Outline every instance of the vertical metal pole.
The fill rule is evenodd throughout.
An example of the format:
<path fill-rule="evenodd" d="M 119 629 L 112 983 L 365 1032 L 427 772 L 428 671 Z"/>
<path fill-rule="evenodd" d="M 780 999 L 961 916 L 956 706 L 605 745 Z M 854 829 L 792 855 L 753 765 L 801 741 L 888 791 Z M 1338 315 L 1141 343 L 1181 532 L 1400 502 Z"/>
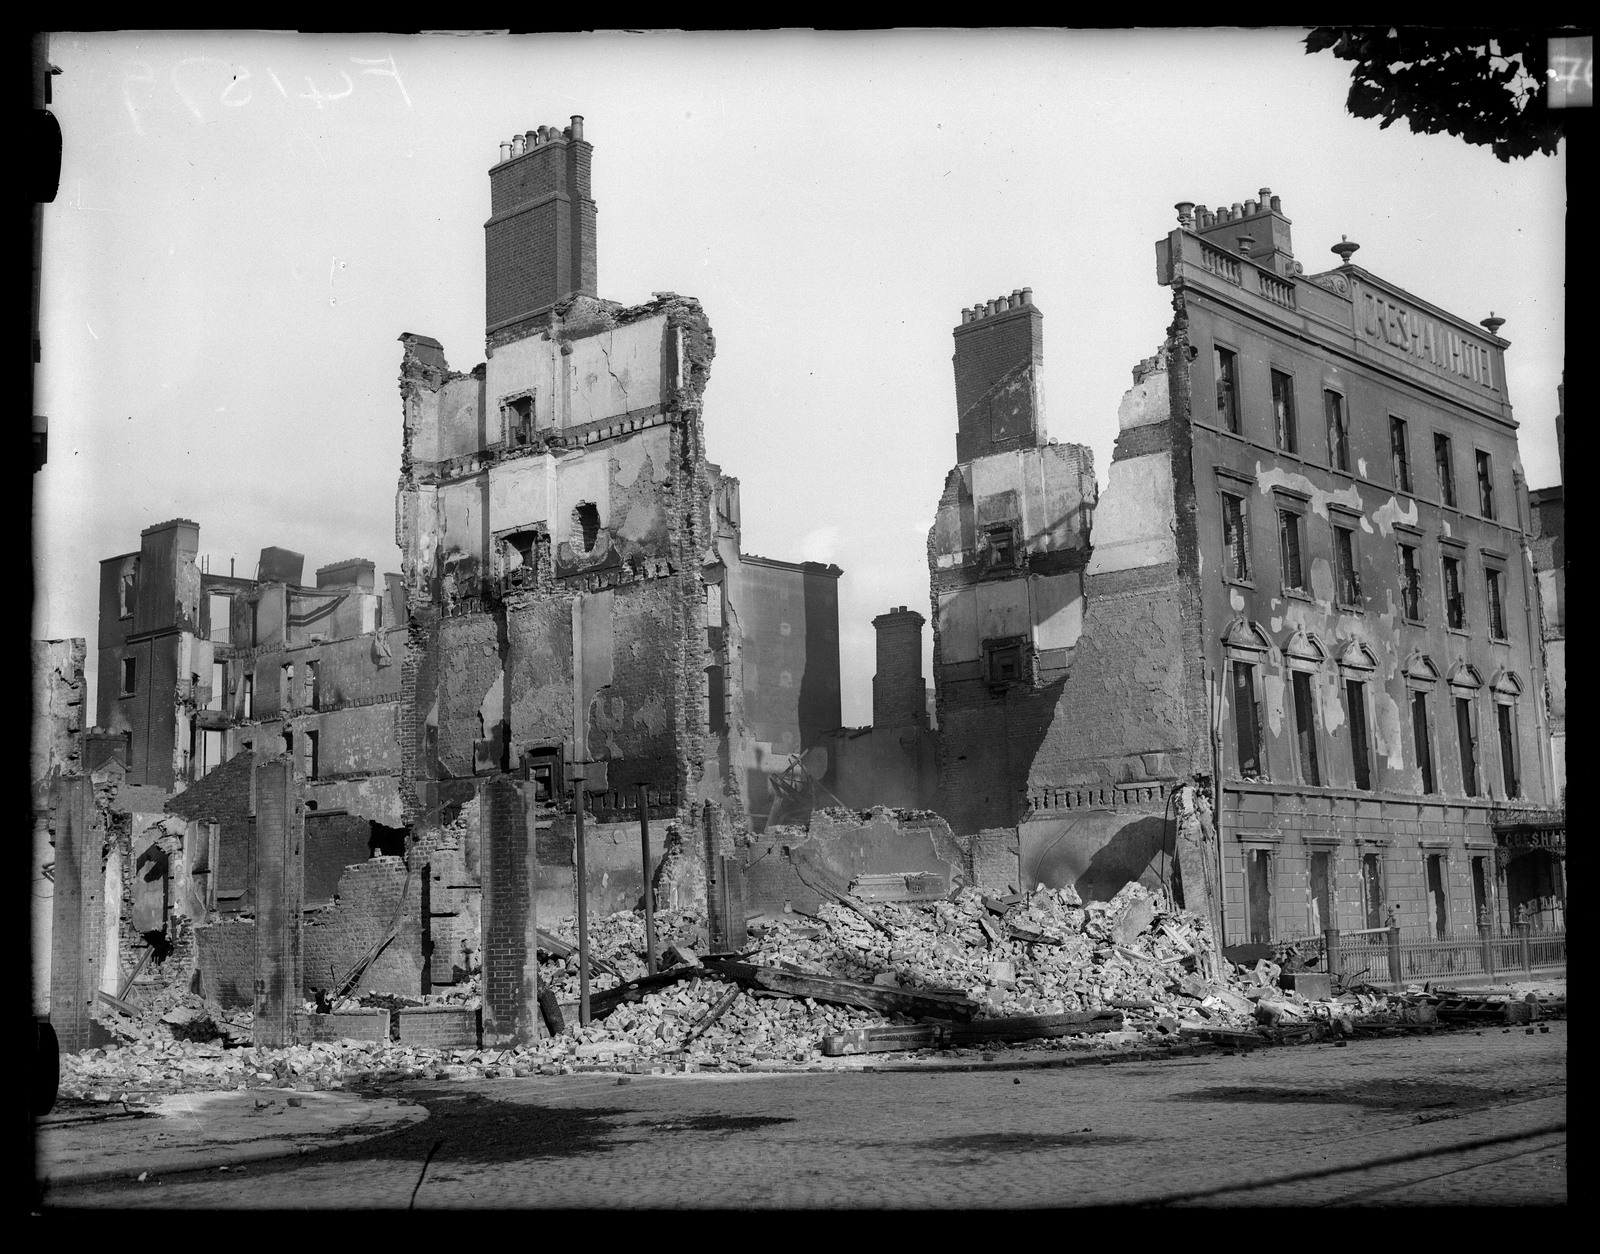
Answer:
<path fill-rule="evenodd" d="M 1339 979 L 1341 972 L 1339 946 L 1339 930 L 1335 927 L 1324 928 L 1325 950 L 1325 968 L 1330 978 L 1330 982 Z"/>
<path fill-rule="evenodd" d="M 656 945 L 654 915 L 654 900 L 649 833 L 648 804 L 648 785 L 641 782 L 638 786 L 638 794 L 643 875 L 643 887 L 647 952 L 647 971 L 651 976 L 657 973 Z"/>
<path fill-rule="evenodd" d="M 1400 927 L 1392 922 L 1387 931 L 1388 949 L 1388 958 L 1391 982 L 1398 988 L 1402 986 L 1402 969 L 1400 943 Z"/>
<path fill-rule="evenodd" d="M 587 1026 L 590 1020 L 589 954 L 586 865 L 584 827 L 585 787 L 581 778 L 575 782 L 575 834 L 579 974 L 580 992 L 579 1017 L 581 1026 Z"/>

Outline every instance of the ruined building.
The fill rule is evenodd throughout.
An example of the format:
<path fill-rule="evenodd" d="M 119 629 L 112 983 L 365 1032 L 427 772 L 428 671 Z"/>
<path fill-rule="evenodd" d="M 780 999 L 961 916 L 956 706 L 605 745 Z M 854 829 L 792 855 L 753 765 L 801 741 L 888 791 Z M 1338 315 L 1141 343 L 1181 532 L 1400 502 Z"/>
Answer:
<path fill-rule="evenodd" d="M 966 312 L 955 334 L 959 452 L 930 539 L 944 812 L 956 833 L 1014 834 L 1022 881 L 1073 884 L 1098 897 L 1132 876 L 1171 880 L 1221 914 L 1231 942 L 1398 923 L 1444 935 L 1516 917 L 1529 892 L 1504 874 L 1515 828 L 1555 799 L 1538 694 L 1544 679 L 1525 552 L 1528 532 L 1497 318 L 1476 328 L 1354 265 L 1346 242 L 1337 269 L 1308 277 L 1292 256 L 1289 221 L 1267 190 L 1256 199 L 1215 212 L 1183 203 L 1177 228 L 1157 245 L 1159 281 L 1173 288 L 1174 321 L 1159 352 L 1135 369 L 1105 492 L 1096 503 L 1086 450 L 1044 443 L 1037 412 L 1041 317 L 1026 291 Z"/>

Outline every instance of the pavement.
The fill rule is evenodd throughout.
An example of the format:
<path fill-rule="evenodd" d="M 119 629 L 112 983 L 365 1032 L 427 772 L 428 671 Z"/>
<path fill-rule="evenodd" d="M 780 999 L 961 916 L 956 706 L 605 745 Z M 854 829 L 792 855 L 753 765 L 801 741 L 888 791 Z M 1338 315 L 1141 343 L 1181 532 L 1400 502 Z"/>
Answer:
<path fill-rule="evenodd" d="M 55 1187 L 201 1170 L 226 1171 L 273 1158 L 292 1157 L 369 1138 L 427 1118 L 428 1109 L 405 1098 L 363 1096 L 345 1092 L 308 1092 L 257 1088 L 246 1091 L 219 1091 L 169 1095 L 148 1106 L 78 1104 L 57 1110 L 35 1122 L 35 1169 L 38 1180 Z"/>
<path fill-rule="evenodd" d="M 422 1102 L 431 1115 L 365 1139 L 251 1167 L 247 1174 L 194 1170 L 129 1180 L 130 1160 L 117 1180 L 51 1182 L 40 1203 L 50 1208 L 547 1208 L 551 1207 L 920 1208 L 1116 1206 L 1566 1204 L 1566 1022 L 1557 1020 L 1533 1030 L 1493 1028 L 1233 1052 L 1211 1049 L 1150 1057 L 1130 1049 L 1116 1066 L 1047 1065 L 1000 1050 L 978 1070 L 911 1068 L 893 1061 L 825 1073 L 598 1075 L 399 1082 L 384 1095 Z"/>

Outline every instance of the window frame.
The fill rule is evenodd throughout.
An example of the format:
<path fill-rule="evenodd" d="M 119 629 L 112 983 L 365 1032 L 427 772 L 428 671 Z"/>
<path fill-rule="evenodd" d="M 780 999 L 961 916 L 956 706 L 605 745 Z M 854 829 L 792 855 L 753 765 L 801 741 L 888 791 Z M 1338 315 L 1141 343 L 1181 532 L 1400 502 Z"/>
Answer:
<path fill-rule="evenodd" d="M 1012 636 L 999 638 L 984 638 L 980 647 L 984 668 L 984 679 L 992 694 L 1014 688 L 1031 686 L 1031 669 L 1027 636 Z M 1014 680 L 996 676 L 996 660 L 1014 652 L 1016 656 L 1018 673 Z"/>
<path fill-rule="evenodd" d="M 1348 474 L 1352 473 L 1349 446 L 1350 425 L 1346 393 L 1324 386 L 1323 390 L 1325 423 L 1329 448 L 1328 464 L 1331 469 Z"/>
<path fill-rule="evenodd" d="M 212 591 L 207 593 L 207 640 L 215 644 L 231 645 L 231 617 L 234 598 L 229 594 Z M 223 603 L 222 635 L 219 639 L 217 616 L 215 611 L 217 602 Z"/>
<path fill-rule="evenodd" d="M 1513 800 L 1524 795 L 1523 787 L 1525 783 L 1519 718 L 1520 712 L 1521 684 L 1514 674 L 1502 670 L 1490 683 L 1490 697 L 1496 713 L 1496 729 L 1502 792 L 1505 800 Z M 1513 778 L 1505 778 L 1508 765 Z"/>
<path fill-rule="evenodd" d="M 1493 463 L 1492 454 L 1480 448 L 1475 448 L 1475 468 L 1478 490 L 1478 511 L 1481 518 L 1493 521 L 1497 520 L 1493 474 Z"/>
<path fill-rule="evenodd" d="M 1459 506 L 1453 470 L 1453 442 L 1447 433 L 1435 431 L 1433 435 L 1434 441 L 1434 457 L 1436 477 L 1441 508 L 1459 509 Z"/>
<path fill-rule="evenodd" d="M 1279 497 L 1275 502 L 1278 518 L 1278 537 L 1282 590 L 1285 595 L 1293 594 L 1301 598 L 1307 598 L 1309 594 L 1306 587 L 1305 512 L 1303 505 L 1297 501 L 1291 506 L 1284 497 Z M 1286 542 L 1287 530 L 1284 522 L 1292 518 L 1296 563 L 1298 567 L 1299 583 L 1291 582 L 1289 567 L 1289 547 Z"/>
<path fill-rule="evenodd" d="M 1233 728 L 1235 747 L 1233 766 L 1240 781 L 1270 779 L 1263 728 L 1263 681 L 1261 657 L 1231 656 L 1227 660 L 1231 682 L 1229 693 L 1234 707 Z M 1239 667 L 1246 667 L 1249 672 L 1247 678 L 1250 697 L 1250 717 L 1254 734 L 1253 756 L 1256 771 L 1251 772 L 1245 764 L 1243 727 L 1241 721 L 1243 707 L 1239 704 Z"/>
<path fill-rule="evenodd" d="M 1359 544 L 1359 517 L 1329 507 L 1329 519 L 1334 535 L 1335 604 L 1340 609 L 1359 612 L 1363 606 Z"/>
<path fill-rule="evenodd" d="M 1489 638 L 1495 642 L 1509 643 L 1509 617 L 1505 611 L 1506 568 L 1486 561 L 1483 565 L 1486 600 L 1486 619 Z"/>
<path fill-rule="evenodd" d="M 1307 852 L 1307 914 L 1312 934 L 1318 936 L 1337 926 L 1337 905 L 1338 899 L 1336 881 L 1337 850 L 1335 846 L 1320 843 L 1309 848 Z M 1325 872 L 1324 882 L 1327 910 L 1323 912 L 1316 889 L 1316 866 L 1319 858 L 1324 860 Z"/>
<path fill-rule="evenodd" d="M 138 673 L 137 658 L 133 656 L 126 656 L 121 659 L 118 699 L 132 697 L 137 695 L 137 685 Z"/>
<path fill-rule="evenodd" d="M 1235 585 L 1254 588 L 1254 570 L 1250 550 L 1250 519 L 1249 498 L 1241 486 L 1241 490 L 1237 492 L 1221 486 L 1217 491 L 1221 502 L 1220 518 L 1223 547 L 1223 582 Z M 1242 542 L 1238 557 L 1242 558 L 1243 574 L 1239 573 L 1238 567 L 1240 563 L 1234 560 L 1235 555 L 1229 543 L 1229 501 L 1238 504 L 1238 521 Z"/>
<path fill-rule="evenodd" d="M 1391 472 L 1395 492 L 1400 495 L 1415 496 L 1409 449 L 1409 433 L 1407 420 L 1391 413 L 1389 417 Z"/>
<path fill-rule="evenodd" d="M 1276 849 L 1271 844 L 1254 842 L 1243 847 L 1244 869 L 1243 879 L 1244 895 L 1244 930 L 1249 943 L 1271 943 L 1275 929 L 1278 861 Z M 1265 867 L 1263 876 L 1265 901 L 1259 904 L 1251 886 L 1254 879 L 1252 868 L 1256 863 Z M 1254 920 L 1258 915 L 1264 915 L 1266 934 L 1262 941 L 1257 941 Z"/>
<path fill-rule="evenodd" d="M 1421 795 L 1433 796 L 1440 794 L 1435 744 L 1436 728 L 1428 702 L 1432 689 L 1409 683 L 1407 691 L 1411 717 L 1413 748 L 1417 768 Z M 1420 727 L 1418 717 L 1419 709 L 1421 714 Z"/>
<path fill-rule="evenodd" d="M 1450 890 L 1448 849 L 1423 849 L 1423 883 L 1425 908 L 1434 914 L 1435 939 L 1444 940 L 1449 936 L 1449 912 Z M 1435 868 L 1438 873 L 1438 892 L 1434 892 L 1433 877 Z"/>
<path fill-rule="evenodd" d="M 1464 590 L 1465 549 L 1446 549 L 1440 555 L 1441 592 L 1445 613 L 1445 623 L 1447 630 L 1464 634 L 1469 632 L 1469 621 Z M 1450 575 L 1453 568 L 1455 576 L 1455 594 L 1452 598 Z"/>
<path fill-rule="evenodd" d="M 1387 879 L 1387 859 L 1385 846 L 1364 842 L 1358 845 L 1358 868 L 1361 884 L 1363 914 L 1368 929 L 1386 926 L 1387 913 L 1392 910 L 1389 898 Z M 1368 876 L 1369 861 L 1375 873 Z"/>
<path fill-rule="evenodd" d="M 1401 591 L 1401 603 L 1402 619 L 1409 623 L 1420 625 L 1426 623 L 1424 582 L 1421 577 L 1420 542 L 1409 543 L 1403 539 L 1396 542 Z M 1414 601 L 1414 605 L 1407 605 L 1408 598 Z M 1409 553 L 1411 562 L 1406 561 Z"/>
<path fill-rule="evenodd" d="M 1315 669 L 1303 663 L 1296 666 L 1293 660 L 1285 659 L 1294 728 L 1295 762 L 1298 781 L 1305 787 L 1325 787 L 1319 741 L 1320 712 Z M 1307 699 L 1307 708 L 1302 708 L 1301 699 L 1302 689 Z"/>
<path fill-rule="evenodd" d="M 1371 727 L 1371 702 L 1368 698 L 1367 690 L 1371 681 L 1371 675 L 1342 668 L 1341 678 L 1343 683 L 1346 718 L 1351 730 L 1351 754 L 1353 787 L 1358 791 L 1369 792 L 1375 791 L 1373 765 Z M 1353 709 L 1351 698 L 1352 689 L 1359 699 L 1359 708 Z M 1361 753 L 1357 756 L 1358 739 Z"/>
<path fill-rule="evenodd" d="M 1240 400 L 1241 380 L 1239 366 L 1240 352 L 1213 341 L 1213 367 L 1216 390 L 1216 418 L 1219 426 L 1229 434 L 1242 435 L 1242 418 Z M 1224 407 L 1224 381 L 1225 377 L 1227 381 L 1227 405 Z"/>
<path fill-rule="evenodd" d="M 1297 423 L 1294 387 L 1295 381 L 1293 373 L 1269 366 L 1269 373 L 1274 423 L 1274 435 L 1277 449 L 1292 456 L 1299 457 Z M 1280 396 L 1280 380 L 1285 385 Z"/>
<path fill-rule="evenodd" d="M 1455 724 L 1455 735 L 1461 783 L 1464 795 L 1471 798 L 1484 796 L 1476 695 L 1474 690 L 1451 684 L 1449 692 L 1452 703 L 1452 720 Z M 1467 742 L 1462 741 L 1463 731 Z"/>

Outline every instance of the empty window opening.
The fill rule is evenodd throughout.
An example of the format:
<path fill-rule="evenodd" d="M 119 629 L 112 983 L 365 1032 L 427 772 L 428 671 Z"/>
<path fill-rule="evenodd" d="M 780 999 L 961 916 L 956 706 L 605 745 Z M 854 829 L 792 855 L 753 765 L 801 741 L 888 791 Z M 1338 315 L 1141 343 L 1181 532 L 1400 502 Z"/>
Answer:
<path fill-rule="evenodd" d="M 560 798 L 562 787 L 562 751 L 560 746 L 531 746 L 523 753 L 529 777 L 533 784 L 536 802 L 552 805 Z"/>
<path fill-rule="evenodd" d="M 1324 391 L 1325 414 L 1328 436 L 1330 465 L 1336 469 L 1348 472 L 1350 468 L 1349 455 L 1348 429 L 1343 396 L 1337 392 Z"/>
<path fill-rule="evenodd" d="M 1021 642 L 1004 642 L 986 643 L 986 653 L 988 681 L 992 687 L 1021 683 L 1024 678 L 1024 660 Z"/>
<path fill-rule="evenodd" d="M 1297 748 L 1302 782 L 1311 785 L 1321 785 L 1316 743 L 1314 694 L 1312 688 L 1312 677 L 1308 672 L 1296 670 L 1292 674 L 1296 727 Z"/>
<path fill-rule="evenodd" d="M 1233 675 L 1233 696 L 1239 773 L 1245 777 L 1257 777 L 1263 774 L 1260 749 L 1260 721 L 1255 689 L 1255 668 L 1252 664 L 1236 661 L 1232 663 Z"/>
<path fill-rule="evenodd" d="M 121 687 L 120 696 L 130 696 L 136 694 L 136 679 L 137 673 L 136 658 L 126 658 L 122 660 L 121 675 Z"/>
<path fill-rule="evenodd" d="M 1396 490 L 1408 494 L 1412 492 L 1412 486 L 1409 459 L 1406 421 L 1391 416 L 1390 424 L 1391 462 Z"/>
<path fill-rule="evenodd" d="M 1273 369 L 1271 373 L 1271 380 L 1277 447 L 1291 454 L 1297 453 L 1297 438 L 1292 376 Z"/>
<path fill-rule="evenodd" d="M 284 663 L 281 667 L 281 679 L 280 700 L 284 709 L 289 709 L 296 705 L 298 694 L 295 689 L 295 668 L 293 663 Z"/>
<path fill-rule="evenodd" d="M 1314 936 L 1336 924 L 1333 906 L 1331 854 L 1325 850 L 1311 853 L 1309 869 L 1309 902 L 1310 930 Z"/>
<path fill-rule="evenodd" d="M 315 779 L 319 777 L 319 731 L 307 731 L 305 735 L 306 745 L 306 774 L 308 779 Z"/>
<path fill-rule="evenodd" d="M 1426 693 L 1416 692 L 1412 694 L 1412 718 L 1416 757 L 1421 775 L 1422 792 L 1429 795 L 1437 791 L 1431 754 L 1431 738 Z"/>
<path fill-rule="evenodd" d="M 1223 533 L 1225 550 L 1225 568 L 1231 580 L 1247 583 L 1250 579 L 1248 544 L 1248 517 L 1247 502 L 1242 498 L 1225 492 L 1222 496 Z"/>
<path fill-rule="evenodd" d="M 1496 705 L 1497 721 L 1503 780 L 1507 799 L 1520 795 L 1520 781 L 1517 768 L 1517 751 L 1513 705 L 1501 703 Z"/>
<path fill-rule="evenodd" d="M 1471 700 L 1458 697 L 1455 701 L 1457 732 L 1464 792 L 1469 796 L 1478 796 L 1476 751 L 1472 722 Z"/>
<path fill-rule="evenodd" d="M 1457 502 L 1453 471 L 1453 462 L 1450 437 L 1435 433 L 1434 438 L 1434 452 L 1441 504 L 1454 508 Z"/>
<path fill-rule="evenodd" d="M 534 418 L 533 397 L 529 395 L 512 400 L 507 403 L 506 408 L 512 444 L 520 446 L 531 443 L 534 429 Z"/>
<path fill-rule="evenodd" d="M 720 734 L 726 732 L 728 728 L 726 715 L 726 688 L 724 668 L 718 664 L 705 668 L 706 716 L 706 723 L 709 734 Z"/>
<path fill-rule="evenodd" d="M 574 539 L 579 542 L 584 553 L 592 552 L 596 544 L 601 525 L 597 505 L 585 502 L 577 505 L 573 512 Z"/>
<path fill-rule="evenodd" d="M 1357 788 L 1364 791 L 1371 791 L 1371 759 L 1368 737 L 1365 685 L 1358 680 L 1346 680 L 1346 689 L 1354 779 Z"/>
<path fill-rule="evenodd" d="M 1216 378 L 1216 390 L 1218 422 L 1229 432 L 1238 433 L 1240 429 L 1237 393 L 1237 356 L 1233 351 L 1214 346 L 1214 366 Z"/>
<path fill-rule="evenodd" d="M 1354 532 L 1350 529 L 1335 526 L 1335 555 L 1338 585 L 1337 590 L 1340 604 L 1353 607 L 1359 605 L 1361 594 L 1359 574 L 1356 558 Z"/>
<path fill-rule="evenodd" d="M 1480 931 L 1487 930 L 1492 925 L 1486 858 L 1482 856 L 1475 856 L 1471 860 L 1474 900 L 1474 920 Z"/>
<path fill-rule="evenodd" d="M 1485 518 L 1491 519 L 1495 518 L 1495 508 L 1491 458 L 1487 452 L 1476 451 L 1476 467 L 1479 497 L 1480 514 Z"/>
<path fill-rule="evenodd" d="M 200 776 L 202 777 L 221 764 L 223 757 L 223 732 L 215 730 L 207 730 L 202 733 L 201 742 L 202 760 L 200 766 Z"/>
<path fill-rule="evenodd" d="M 1457 558 L 1444 557 L 1442 561 L 1442 573 L 1448 625 L 1451 629 L 1464 630 L 1466 624 L 1464 605 L 1461 589 L 1460 562 Z"/>
<path fill-rule="evenodd" d="M 1294 511 L 1279 510 L 1280 543 L 1283 587 L 1289 590 L 1302 590 L 1304 586 L 1302 551 L 1301 516 Z"/>
<path fill-rule="evenodd" d="M 1365 928 L 1374 929 L 1385 926 L 1385 904 L 1381 854 L 1369 852 L 1362 855 L 1362 878 L 1363 900 L 1366 916 Z"/>
<path fill-rule="evenodd" d="M 135 599 L 135 574 L 131 572 L 125 572 L 121 574 L 119 585 L 119 618 L 128 618 L 132 616 Z"/>
<path fill-rule="evenodd" d="M 708 628 L 721 628 L 723 624 L 722 587 L 720 583 L 706 585 L 705 591 L 706 607 L 706 624 Z"/>
<path fill-rule="evenodd" d="M 1490 635 L 1497 639 L 1506 639 L 1507 635 L 1502 588 L 1502 572 L 1492 568 L 1486 570 L 1486 588 Z"/>
<path fill-rule="evenodd" d="M 227 670 L 226 662 L 213 662 L 211 669 L 211 692 L 205 707 L 208 710 L 222 710 L 224 706 Z"/>
<path fill-rule="evenodd" d="M 1422 603 L 1420 569 L 1417 558 L 1417 549 L 1413 546 L 1401 544 L 1399 548 L 1402 582 L 1402 606 L 1404 617 L 1419 622 L 1422 618 Z"/>
<path fill-rule="evenodd" d="M 1429 854 L 1426 861 L 1427 899 L 1429 929 L 1436 938 L 1443 939 L 1448 935 L 1448 914 L 1445 858 L 1439 854 Z"/>
<path fill-rule="evenodd" d="M 320 663 L 313 660 L 306 663 L 305 687 L 307 704 L 314 709 L 321 709 Z"/>
<path fill-rule="evenodd" d="M 1249 938 L 1251 943 L 1269 943 L 1272 939 L 1272 859 L 1270 850 L 1257 849 L 1247 851 L 1247 898 Z"/>
<path fill-rule="evenodd" d="M 232 597 L 213 594 L 208 597 L 208 615 L 209 639 L 214 642 L 227 644 L 230 640 L 230 624 Z"/>
<path fill-rule="evenodd" d="M 258 647 L 262 644 L 259 619 L 260 615 L 260 601 L 250 601 L 251 647 Z"/>
<path fill-rule="evenodd" d="M 987 531 L 988 563 L 990 569 L 1008 569 L 1016 566 L 1018 550 L 1014 525 L 1008 523 L 1000 525 L 990 526 Z"/>
<path fill-rule="evenodd" d="M 243 676 L 241 687 L 241 717 L 245 719 L 253 718 L 253 700 L 254 674 L 250 673 Z"/>
<path fill-rule="evenodd" d="M 292 730 L 285 729 L 281 736 L 284 754 L 292 759 L 294 751 L 294 736 Z"/>

